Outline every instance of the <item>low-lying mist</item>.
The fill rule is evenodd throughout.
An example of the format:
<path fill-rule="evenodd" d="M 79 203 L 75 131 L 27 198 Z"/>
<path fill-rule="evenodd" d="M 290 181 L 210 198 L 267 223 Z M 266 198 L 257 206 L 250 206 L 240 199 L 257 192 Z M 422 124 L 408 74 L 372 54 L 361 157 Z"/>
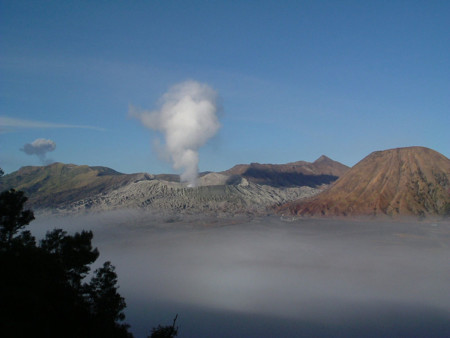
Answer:
<path fill-rule="evenodd" d="M 179 337 L 220 337 L 381 336 L 450 336 L 450 223 L 353 221 L 301 220 L 289 223 L 274 217 L 248 219 L 242 218 L 219 219 L 195 217 L 185 219 L 153 217 L 141 212 L 127 211 L 74 217 L 40 216 L 30 226 L 36 236 L 41 237 L 47 229 L 62 228 L 70 232 L 86 229 L 94 230 L 94 243 L 100 251 L 99 264 L 109 259 L 115 266 L 119 277 L 120 292 L 127 300 L 126 319 L 136 337 L 145 337 L 156 324 L 169 324 L 178 312 Z"/>

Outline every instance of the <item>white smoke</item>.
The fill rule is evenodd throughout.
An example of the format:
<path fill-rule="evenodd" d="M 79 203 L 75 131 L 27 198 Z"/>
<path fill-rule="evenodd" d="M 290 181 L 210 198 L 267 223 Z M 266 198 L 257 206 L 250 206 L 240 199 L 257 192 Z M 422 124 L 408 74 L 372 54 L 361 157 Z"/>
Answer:
<path fill-rule="evenodd" d="M 50 152 L 55 150 L 56 146 L 55 142 L 51 140 L 42 138 L 39 138 L 30 143 L 25 144 L 23 148 L 19 150 L 24 152 L 28 155 L 35 155 L 39 157 L 40 161 L 44 164 L 48 164 L 52 162 L 52 160 L 46 158 L 46 152 Z"/>
<path fill-rule="evenodd" d="M 217 97 L 217 93 L 208 85 L 192 81 L 188 81 L 176 85 L 170 88 L 168 92 L 164 94 L 161 100 L 161 108 L 156 111 L 139 111 L 130 106 L 129 114 L 134 117 L 140 120 L 145 127 L 162 132 L 165 139 L 165 149 L 168 153 L 175 170 L 183 170 L 181 176 L 181 181 L 188 182 L 189 186 L 196 186 L 198 173 L 199 156 L 198 151 L 208 140 L 216 134 L 220 127 L 220 123 L 216 114 L 218 110 Z"/>

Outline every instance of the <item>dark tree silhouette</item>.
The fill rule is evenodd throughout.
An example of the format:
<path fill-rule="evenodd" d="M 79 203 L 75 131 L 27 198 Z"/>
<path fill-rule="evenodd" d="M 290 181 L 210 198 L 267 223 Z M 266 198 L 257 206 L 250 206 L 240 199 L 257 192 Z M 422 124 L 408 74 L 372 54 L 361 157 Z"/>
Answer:
<path fill-rule="evenodd" d="M 0 241 L 2 245 L 11 246 L 13 245 L 13 240 L 16 234 L 33 220 L 34 220 L 34 214 L 29 210 L 22 211 L 27 199 L 22 191 L 16 191 L 12 188 L 11 190 L 2 192 L 0 195 Z M 26 235 L 30 237 L 30 234 Z"/>
<path fill-rule="evenodd" d="M 98 269 L 89 283 L 83 282 L 90 269 L 90 265 L 97 259 L 99 252 L 91 246 L 93 232 L 83 231 L 72 236 L 61 230 L 56 229 L 48 233 L 38 246 L 30 232 L 24 229 L 34 218 L 33 212 L 29 210 L 22 210 L 27 199 L 21 191 L 10 190 L 0 193 L 0 337 L 131 337 L 127 325 L 120 323 L 125 317 L 122 311 L 125 307 L 125 301 L 117 292 L 117 276 L 112 265 L 108 262 Z"/>
<path fill-rule="evenodd" d="M 158 325 L 157 327 L 152 329 L 151 334 L 152 335 L 147 338 L 172 338 L 177 336 L 178 334 L 178 327 L 175 326 L 178 315 L 178 313 L 173 320 L 173 324 L 168 326 L 164 326 Z"/>
<path fill-rule="evenodd" d="M 48 232 L 38 245 L 30 231 L 24 229 L 34 218 L 32 210 L 23 210 L 27 199 L 22 191 L 11 190 L 0 193 L 0 337 L 57 337 L 90 338 L 105 337 L 112 338 L 133 337 L 128 331 L 129 326 L 122 322 L 125 318 L 123 311 L 126 306 L 125 300 L 117 291 L 117 277 L 114 266 L 109 262 L 105 262 L 102 267 L 96 270 L 89 283 L 85 282 L 91 266 L 99 256 L 98 250 L 92 247 L 93 232 L 89 231 L 68 235 L 65 231 L 58 229 Z M 159 326 L 153 329 L 150 337 L 176 337 L 179 327 L 175 327 L 176 315 L 172 326 Z"/>
<path fill-rule="evenodd" d="M 106 333 L 110 335 L 115 331 L 123 331 L 125 334 L 128 327 L 126 324 L 119 324 L 116 322 L 124 320 L 125 316 L 122 311 L 126 306 L 125 300 L 117 291 L 117 277 L 114 266 L 108 261 L 100 268 L 96 270 L 95 275 L 92 279 L 88 288 L 90 296 L 91 307 L 94 314 L 94 325 L 99 332 L 104 334 Z"/>
<path fill-rule="evenodd" d="M 47 233 L 45 238 L 41 242 L 41 248 L 53 256 L 58 262 L 64 271 L 71 286 L 79 290 L 82 285 L 82 281 L 90 270 L 90 265 L 98 258 L 99 254 L 97 249 L 93 249 L 91 242 L 94 234 L 90 231 L 83 231 L 70 236 L 64 231 L 60 229 L 56 229 Z"/>

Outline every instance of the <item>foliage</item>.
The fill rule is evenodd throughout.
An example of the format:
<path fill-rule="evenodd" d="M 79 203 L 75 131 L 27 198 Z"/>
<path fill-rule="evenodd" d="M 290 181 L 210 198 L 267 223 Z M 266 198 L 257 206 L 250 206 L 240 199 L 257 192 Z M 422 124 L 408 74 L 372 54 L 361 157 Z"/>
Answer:
<path fill-rule="evenodd" d="M 45 238 L 41 242 L 40 247 L 52 255 L 64 271 L 71 286 L 77 289 L 82 288 L 82 281 L 86 276 L 90 269 L 89 265 L 95 261 L 99 255 L 98 250 L 96 249 L 92 249 L 91 241 L 93 237 L 92 232 L 84 231 L 80 233 L 76 233 L 72 236 L 68 236 L 66 232 L 60 229 L 56 229 L 47 233 Z"/>
<path fill-rule="evenodd" d="M 89 231 L 83 231 L 72 236 L 59 229 L 48 232 L 39 245 L 29 231 L 23 229 L 35 218 L 31 210 L 22 210 L 27 199 L 21 191 L 9 190 L 0 194 L 0 266 L 2 270 L 0 281 L 0 331 L 2 337 L 131 337 L 127 325 L 119 323 L 125 317 L 122 311 L 126 305 L 124 299 L 117 293 L 117 276 L 111 263 L 107 262 L 97 270 L 89 283 L 83 282 L 90 270 L 90 266 L 97 258 L 99 254 L 97 249 L 93 248 L 91 242 L 94 235 Z"/>
<path fill-rule="evenodd" d="M 95 275 L 90 282 L 88 289 L 91 309 L 94 314 L 94 326 L 100 335 L 112 336 L 115 329 L 120 329 L 125 332 L 128 326 L 125 324 L 117 324 L 117 321 L 121 321 L 125 319 L 125 316 L 122 311 L 126 306 L 125 300 L 117 291 L 117 277 L 114 266 L 108 261 L 100 268 L 95 271 Z M 110 329 L 114 327 L 114 331 Z"/>
<path fill-rule="evenodd" d="M 30 223 L 34 218 L 33 213 L 29 210 L 23 211 L 23 207 L 27 199 L 23 192 L 12 189 L 11 190 L 2 192 L 0 195 L 0 243 L 6 245 L 12 245 L 16 234 L 20 230 Z"/>
<path fill-rule="evenodd" d="M 151 336 L 148 337 L 151 338 L 172 338 L 177 336 L 178 334 L 178 327 L 175 326 L 178 315 L 176 315 L 173 321 L 173 324 L 168 326 L 164 326 L 158 325 L 158 327 L 152 329 Z"/>

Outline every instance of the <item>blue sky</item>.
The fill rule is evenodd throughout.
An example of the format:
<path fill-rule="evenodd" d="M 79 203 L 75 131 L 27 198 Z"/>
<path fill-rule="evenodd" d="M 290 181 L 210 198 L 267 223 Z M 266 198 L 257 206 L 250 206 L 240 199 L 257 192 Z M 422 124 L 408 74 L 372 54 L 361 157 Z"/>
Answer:
<path fill-rule="evenodd" d="M 283 163 L 301 160 L 313 161 L 323 154 L 351 166 L 373 151 L 415 145 L 430 147 L 450 158 L 450 1 L 83 1 L 0 1 L 0 165 L 8 173 L 26 165 L 40 165 L 39 158 L 19 150 L 39 137 L 56 142 L 56 150 L 47 155 L 53 160 L 68 163 L 108 166 L 122 172 L 174 172 L 170 164 L 161 159 L 152 147 L 153 134 L 127 115 L 129 105 L 151 110 L 158 108 L 158 100 L 172 85 L 188 80 L 206 83 L 218 91 L 223 109 L 220 113 L 221 130 L 200 152 L 200 170 L 224 170 L 238 163 Z"/>

